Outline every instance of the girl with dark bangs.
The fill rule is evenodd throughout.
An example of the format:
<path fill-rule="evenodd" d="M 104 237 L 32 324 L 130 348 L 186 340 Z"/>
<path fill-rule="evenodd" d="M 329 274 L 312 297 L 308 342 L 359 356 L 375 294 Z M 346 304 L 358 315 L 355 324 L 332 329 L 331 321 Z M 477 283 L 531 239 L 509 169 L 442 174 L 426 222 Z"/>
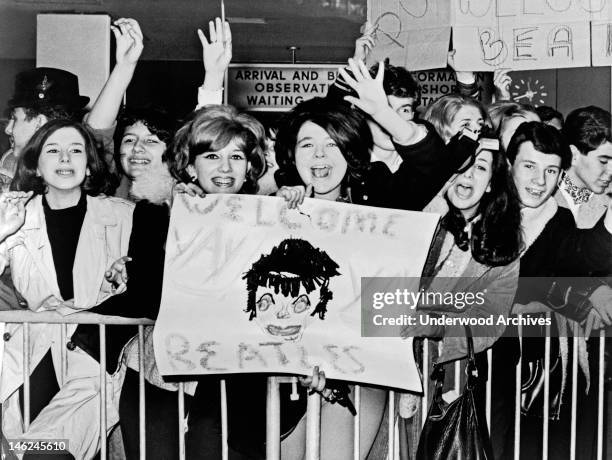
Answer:
<path fill-rule="evenodd" d="M 166 151 L 171 142 L 178 127 L 178 123 L 163 110 L 155 107 L 124 109 L 118 118 L 115 139 L 115 160 L 120 176 L 120 185 L 115 195 L 136 200 L 144 198 L 152 199 L 151 194 L 167 193 L 169 178 L 168 167 L 165 156 Z"/>
<path fill-rule="evenodd" d="M 462 174 L 466 176 L 475 167 L 479 173 L 490 166 L 491 177 L 485 193 L 472 207 L 457 207 L 465 205 L 459 192 L 461 181 L 459 176 L 448 191 L 446 197 L 450 210 L 443 220 L 443 226 L 454 235 L 460 235 L 456 242 L 461 249 L 469 248 L 475 260 L 482 264 L 493 267 L 506 265 L 514 261 L 518 257 L 521 247 L 519 202 L 516 187 L 510 175 L 507 157 L 498 150 L 485 148 L 488 144 L 495 146 L 496 141 L 492 133 L 489 138 L 485 137 L 481 139 L 481 147 L 477 153 L 475 165 Z M 469 236 L 465 230 L 468 222 L 473 222 Z"/>
<path fill-rule="evenodd" d="M 444 315 L 449 318 L 463 317 L 481 319 L 493 318 L 493 325 L 471 326 L 478 373 L 476 389 L 477 414 L 484 424 L 487 363 L 485 352 L 502 336 L 506 328 L 504 324 L 498 322 L 498 318 L 510 316 L 519 276 L 519 256 L 523 246 L 520 204 L 517 191 L 510 174 L 508 162 L 491 132 L 481 139 L 474 164 L 458 175 L 451 183 L 444 196 L 449 211 L 441 220 L 439 232 L 435 236 L 424 268 L 421 287 L 429 292 L 450 292 L 482 296 L 479 302 L 448 305 L 421 304 L 416 308 L 430 316 Z M 429 342 L 429 351 L 436 362 L 441 363 L 464 359 L 468 353 L 464 327 L 460 325 L 444 326 L 424 325 L 404 328 L 403 336 L 442 338 L 441 351 L 437 343 Z M 407 430 L 401 434 L 412 440 L 422 427 L 412 417 L 406 424 Z M 400 407 L 417 407 L 420 397 L 405 393 L 400 396 Z M 447 365 L 446 372 L 454 373 L 455 367 Z M 415 343 L 415 353 L 420 353 L 421 344 Z"/>
<path fill-rule="evenodd" d="M 444 312 L 448 315 L 467 315 L 471 316 L 509 315 L 518 279 L 518 259 L 523 246 L 521 227 L 520 201 L 510 174 L 507 159 L 499 149 L 497 139 L 483 137 L 473 165 L 456 177 L 446 192 L 445 197 L 449 210 L 441 222 L 441 230 L 436 234 L 422 275 L 432 287 L 437 284 L 436 278 L 458 278 L 452 291 L 486 291 L 485 302 L 476 309 L 459 309 L 454 306 L 422 306 L 423 311 Z M 464 357 L 467 350 L 463 333 L 457 335 L 445 334 L 444 348 L 440 362 L 448 361 Z M 503 327 L 498 330 L 487 330 L 480 334 L 474 327 L 474 344 L 476 353 L 490 347 L 503 331 Z M 439 336 L 442 331 L 434 330 L 432 335 Z M 461 286 L 467 282 L 470 286 Z"/>
<path fill-rule="evenodd" d="M 333 103 L 325 99 L 314 98 L 295 107 L 282 122 L 277 133 L 275 148 L 281 174 L 292 176 L 291 183 L 313 184 L 314 198 L 326 199 L 364 204 L 381 205 L 383 198 L 380 193 L 369 196 L 365 188 L 367 178 L 374 181 L 377 171 L 385 171 L 370 165 L 370 150 L 372 146 L 372 137 L 365 118 L 360 112 L 352 110 L 344 104 Z M 284 187 L 280 193 L 284 195 L 289 193 L 288 187 Z M 317 149 L 322 150 L 320 154 L 315 153 Z"/>
<path fill-rule="evenodd" d="M 91 134 L 79 123 L 66 120 L 54 120 L 47 123 L 37 131 L 23 150 L 12 186 L 13 191 L 33 192 L 34 196 L 26 207 L 25 221 L 15 237 L 8 238 L 7 244 L 14 285 L 33 311 L 56 311 L 66 314 L 89 309 L 118 292 L 105 278 L 104 274 L 114 261 L 127 253 L 132 223 L 133 204 L 123 200 L 105 196 L 112 188 L 106 166 L 100 157 Z M 34 438 L 54 437 L 70 439 L 65 457 L 92 458 L 99 449 L 100 420 L 98 416 L 100 364 L 84 351 L 63 340 L 60 324 L 37 324 L 29 328 L 32 396 L 31 415 L 32 421 L 25 435 Z M 10 339 L 5 345 L 0 400 L 16 412 L 3 416 L 5 434 L 18 437 L 21 417 L 19 413 L 20 388 L 23 382 L 23 324 L 8 325 Z M 122 374 L 108 375 L 107 430 L 118 422 L 118 399 Z M 72 333 L 77 325 L 69 326 L 67 332 Z M 62 353 L 69 349 L 63 360 Z"/>
<path fill-rule="evenodd" d="M 303 199 L 306 186 L 312 185 L 315 197 L 386 208 L 421 210 L 435 197 L 445 183 L 469 157 L 473 158 L 477 145 L 476 136 L 465 128 L 445 144 L 431 126 L 427 127 L 402 117 L 390 105 L 383 87 L 385 66 L 379 66 L 376 77 L 372 77 L 362 61 L 349 60 L 352 77 L 342 68 L 341 75 L 357 96 L 345 96 L 343 102 L 317 98 L 298 104 L 280 124 L 275 147 L 279 169 L 275 175 L 278 184 L 283 184 L 279 194 L 289 199 L 292 206 Z M 386 133 L 402 160 L 394 172 L 383 160 L 371 161 L 373 139 L 365 113 Z"/>

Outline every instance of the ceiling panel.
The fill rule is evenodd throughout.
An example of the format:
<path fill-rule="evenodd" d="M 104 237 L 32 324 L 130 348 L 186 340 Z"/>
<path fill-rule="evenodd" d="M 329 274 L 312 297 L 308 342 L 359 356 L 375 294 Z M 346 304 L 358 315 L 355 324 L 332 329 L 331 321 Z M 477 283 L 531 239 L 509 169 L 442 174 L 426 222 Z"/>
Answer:
<path fill-rule="evenodd" d="M 299 46 L 298 60 L 306 61 L 337 62 L 344 61 L 352 51 L 354 39 L 358 36 L 361 23 L 365 20 L 365 0 L 225 0 L 226 17 L 237 18 L 238 23 L 232 24 L 235 61 L 263 61 L 280 62 L 290 60 L 289 46 Z M 201 51 L 196 32 L 197 27 L 207 27 L 207 21 L 220 13 L 220 3 L 215 1 L 173 0 L 0 0 L 0 58 L 29 59 L 35 57 L 35 15 L 41 12 L 107 13 L 114 17 L 135 17 L 141 24 L 145 37 L 144 60 L 199 60 Z"/>

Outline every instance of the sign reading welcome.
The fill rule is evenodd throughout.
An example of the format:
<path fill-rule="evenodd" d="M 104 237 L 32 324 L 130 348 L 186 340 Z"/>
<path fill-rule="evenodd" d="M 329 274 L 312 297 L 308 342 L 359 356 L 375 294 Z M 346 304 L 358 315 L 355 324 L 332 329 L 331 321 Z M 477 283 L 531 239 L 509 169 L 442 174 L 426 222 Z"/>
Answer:
<path fill-rule="evenodd" d="M 502 67 L 518 70 L 594 66 L 609 66 L 612 62 L 612 0 L 368 0 L 368 18 L 372 26 L 371 32 L 376 45 L 371 54 L 371 60 L 379 60 L 388 56 L 393 64 L 416 70 L 444 67 L 452 28 L 452 48 L 456 50 L 454 66 L 457 70 L 476 71 L 490 71 Z"/>
<path fill-rule="evenodd" d="M 179 195 L 173 203 L 167 242 L 162 301 L 154 332 L 156 360 L 162 375 L 188 375 L 265 372 L 309 375 L 317 364 L 327 377 L 421 391 L 421 384 L 413 358 L 412 339 L 402 340 L 399 333 L 386 337 L 362 337 L 361 306 L 362 277 L 385 277 L 412 278 L 418 282 L 438 220 L 435 214 L 368 207 L 323 200 L 306 199 L 299 209 L 288 209 L 284 200 L 274 197 L 243 195 L 207 195 L 204 199 Z"/>
<path fill-rule="evenodd" d="M 241 110 L 254 111 L 284 111 L 289 110 L 302 101 L 315 97 L 324 97 L 327 93 L 328 88 L 335 80 L 339 65 L 257 64 L 237 64 L 230 66 L 228 73 L 228 103 Z"/>

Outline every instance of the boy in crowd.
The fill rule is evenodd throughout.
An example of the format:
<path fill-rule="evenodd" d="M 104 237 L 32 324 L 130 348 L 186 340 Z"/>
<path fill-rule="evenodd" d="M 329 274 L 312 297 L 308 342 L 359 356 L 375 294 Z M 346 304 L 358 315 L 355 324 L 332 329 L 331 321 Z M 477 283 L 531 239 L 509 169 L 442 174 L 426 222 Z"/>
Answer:
<path fill-rule="evenodd" d="M 569 454 L 569 425 L 571 418 L 568 396 L 571 386 L 567 371 L 571 356 L 575 352 L 581 368 L 578 383 L 579 406 L 586 416 L 578 430 L 578 458 L 590 458 L 587 451 L 593 447 L 594 424 L 596 393 L 593 388 L 585 395 L 590 376 L 597 375 L 597 366 L 592 364 L 590 373 L 587 367 L 596 360 L 587 355 L 586 346 L 569 351 L 567 338 L 575 328 L 568 326 L 568 318 L 587 329 L 608 323 L 610 305 L 598 291 L 577 289 L 574 280 L 595 278 L 573 278 L 571 282 L 573 291 L 564 291 L 559 277 L 583 277 L 609 274 L 612 257 L 612 212 L 600 213 L 597 223 L 589 229 L 577 229 L 572 213 L 560 206 L 554 196 L 561 171 L 571 167 L 572 154 L 562 135 L 554 128 L 538 122 L 526 122 L 519 126 L 508 146 L 507 155 L 512 167 L 512 173 L 523 208 L 522 223 L 527 248 L 521 258 L 520 280 L 513 313 L 539 313 L 554 310 L 555 325 L 560 333 L 559 346 L 561 358 L 561 372 L 558 398 L 550 405 L 549 442 L 549 456 L 562 459 Z M 544 345 L 535 338 L 525 338 L 521 348 L 517 339 L 509 337 L 498 341 L 493 348 L 493 401 L 504 401 L 502 394 L 514 394 L 514 368 L 521 354 L 525 363 L 540 359 Z M 512 458 L 512 447 L 514 419 L 514 399 L 506 397 L 506 402 L 492 408 L 491 436 L 496 458 Z M 523 416 L 521 422 L 521 456 L 528 458 L 541 454 L 541 410 L 524 406 L 523 410 L 536 416 Z M 541 400 L 542 394 L 531 395 Z M 543 283 L 542 277 L 551 281 Z M 549 284 L 554 288 L 552 296 Z"/>
<path fill-rule="evenodd" d="M 547 106 L 540 106 L 535 109 L 542 122 L 546 124 L 550 125 L 561 131 L 563 128 L 563 115 L 558 111 L 551 107 Z"/>
<path fill-rule="evenodd" d="M 595 106 L 590 106 L 573 110 L 568 116 L 563 131 L 572 151 L 572 160 L 570 168 L 563 173 L 558 190 L 555 196 L 559 205 L 568 208 L 573 214 L 579 228 L 592 228 L 605 212 L 610 200 L 605 194 L 611 191 L 610 186 L 612 182 L 612 133 L 610 112 Z"/>

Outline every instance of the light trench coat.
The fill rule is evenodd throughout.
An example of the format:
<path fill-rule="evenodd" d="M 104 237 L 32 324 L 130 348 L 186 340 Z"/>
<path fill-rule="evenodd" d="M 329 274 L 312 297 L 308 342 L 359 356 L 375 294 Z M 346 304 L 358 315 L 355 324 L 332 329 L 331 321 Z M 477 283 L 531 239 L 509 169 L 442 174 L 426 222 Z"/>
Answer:
<path fill-rule="evenodd" d="M 116 293 L 105 279 L 105 272 L 115 260 L 127 254 L 132 225 L 133 204 L 122 199 L 102 196 L 95 197 L 87 196 L 87 210 L 82 226 L 73 267 L 74 300 L 66 302 L 62 299 L 57 281 L 51 247 L 47 232 L 41 196 L 35 196 L 26 207 L 26 219 L 22 228 L 5 242 L 5 254 L 10 262 L 14 285 L 26 300 L 30 309 L 34 311 L 54 310 L 64 315 L 91 308 Z M 67 350 L 68 342 L 77 325 L 68 325 L 66 333 L 62 339 L 60 324 L 30 324 L 30 373 L 50 349 L 58 382 L 62 383 L 60 392 L 32 424 L 26 435 L 30 437 L 53 437 L 70 440 L 70 450 L 76 458 L 90 458 L 98 447 L 97 433 L 89 433 L 98 422 L 100 364 L 80 349 Z M 22 428 L 18 402 L 18 389 L 23 383 L 23 325 L 7 323 L 4 327 L 4 348 L 0 381 L 0 401 L 3 405 L 3 424 L 6 436 L 19 435 Z M 108 376 L 109 387 L 109 405 L 117 406 L 122 376 Z M 117 421 L 116 407 L 109 412 L 109 428 Z M 86 414 L 78 410 L 94 410 L 94 414 Z M 92 427 L 88 425 L 90 415 L 94 418 Z M 62 355 L 64 351 L 66 358 L 62 368 Z M 58 432 L 53 431 L 49 425 L 57 426 Z M 63 396 L 65 387 L 72 390 Z M 88 402 L 78 406 L 85 398 Z M 51 408 L 57 398 L 57 404 Z"/>

